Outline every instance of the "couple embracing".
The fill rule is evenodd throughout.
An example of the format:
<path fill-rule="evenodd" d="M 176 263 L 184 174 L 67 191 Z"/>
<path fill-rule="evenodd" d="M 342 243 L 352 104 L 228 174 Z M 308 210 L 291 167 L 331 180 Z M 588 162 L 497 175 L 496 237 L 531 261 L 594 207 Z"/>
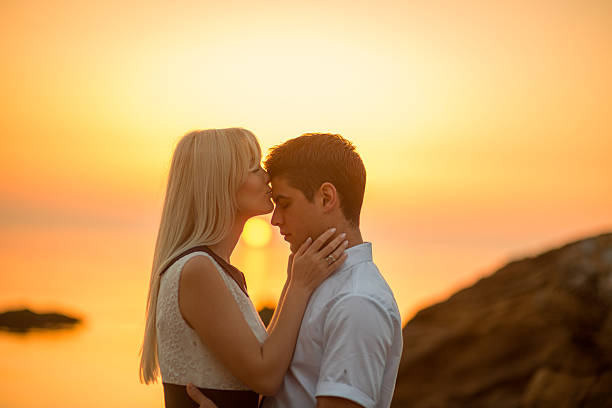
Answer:
<path fill-rule="evenodd" d="M 361 238 L 359 222 L 366 181 L 365 168 L 353 145 L 341 136 L 330 134 L 304 134 L 271 149 L 262 168 L 260 146 L 254 135 L 243 128 L 191 131 L 179 141 L 172 158 L 163 210 L 156 243 L 147 306 L 147 319 L 141 355 L 140 380 L 151 384 L 161 373 L 166 408 L 198 407 L 388 407 L 391 402 L 402 349 L 401 320 L 393 294 L 372 260 L 372 245 Z M 249 297 L 243 273 L 231 265 L 230 258 L 247 219 L 274 211 L 271 221 L 290 244 L 286 281 L 273 317 L 266 329 Z"/>

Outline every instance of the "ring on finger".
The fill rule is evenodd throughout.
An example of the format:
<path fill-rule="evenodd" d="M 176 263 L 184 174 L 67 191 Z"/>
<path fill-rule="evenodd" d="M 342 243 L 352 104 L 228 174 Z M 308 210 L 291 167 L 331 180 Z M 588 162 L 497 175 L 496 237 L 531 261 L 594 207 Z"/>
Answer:
<path fill-rule="evenodd" d="M 324 259 L 327 261 L 328 265 L 330 265 L 337 260 L 335 258 L 333 255 L 334 254 L 331 254 Z"/>

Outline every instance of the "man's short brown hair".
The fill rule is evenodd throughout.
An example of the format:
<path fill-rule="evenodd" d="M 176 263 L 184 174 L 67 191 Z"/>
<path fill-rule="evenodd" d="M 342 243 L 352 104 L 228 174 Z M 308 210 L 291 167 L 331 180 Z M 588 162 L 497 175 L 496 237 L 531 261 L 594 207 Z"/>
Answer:
<path fill-rule="evenodd" d="M 315 191 L 326 181 L 334 185 L 339 195 L 341 209 L 346 219 L 355 226 L 359 226 L 359 218 L 365 190 L 366 172 L 362 161 L 353 144 L 338 134 L 314 133 L 307 133 L 276 146 L 271 149 L 264 163 L 271 180 L 275 177 L 284 177 L 295 188 L 299 189 L 309 201 L 313 201 Z"/>

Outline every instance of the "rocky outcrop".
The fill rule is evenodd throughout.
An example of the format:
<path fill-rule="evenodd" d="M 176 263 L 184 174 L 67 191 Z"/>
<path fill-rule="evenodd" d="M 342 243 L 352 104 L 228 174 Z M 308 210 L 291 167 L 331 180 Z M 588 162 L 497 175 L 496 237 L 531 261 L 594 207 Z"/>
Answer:
<path fill-rule="evenodd" d="M 0 313 L 0 330 L 5 330 L 15 332 L 20 332 L 24 333 L 34 329 L 59 329 L 68 328 L 80 323 L 80 319 L 71 317 L 57 313 L 51 313 L 41 314 L 35 313 L 28 309 L 16 310 Z"/>
<path fill-rule="evenodd" d="M 269 324 L 273 315 L 275 309 L 267 306 L 266 306 L 261 309 L 258 312 L 261 319 L 265 326 L 267 327 Z"/>
<path fill-rule="evenodd" d="M 513 262 L 468 288 L 460 291 L 445 301 L 420 311 L 403 329 L 404 348 L 392 406 L 417 408 L 490 407 L 498 408 L 569 407 L 599 408 L 612 406 L 612 233 L 575 242 L 535 257 Z"/>

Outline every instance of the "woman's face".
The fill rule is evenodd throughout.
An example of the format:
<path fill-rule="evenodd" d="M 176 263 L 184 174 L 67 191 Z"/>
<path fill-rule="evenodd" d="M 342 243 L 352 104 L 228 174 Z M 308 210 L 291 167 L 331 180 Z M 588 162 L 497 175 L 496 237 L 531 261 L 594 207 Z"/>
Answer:
<path fill-rule="evenodd" d="M 249 172 L 246 180 L 238 190 L 237 195 L 238 210 L 241 215 L 249 217 L 270 213 L 274 208 L 271 198 L 271 189 L 269 185 L 269 179 L 268 175 L 262 167 L 258 166 L 255 170 Z"/>

